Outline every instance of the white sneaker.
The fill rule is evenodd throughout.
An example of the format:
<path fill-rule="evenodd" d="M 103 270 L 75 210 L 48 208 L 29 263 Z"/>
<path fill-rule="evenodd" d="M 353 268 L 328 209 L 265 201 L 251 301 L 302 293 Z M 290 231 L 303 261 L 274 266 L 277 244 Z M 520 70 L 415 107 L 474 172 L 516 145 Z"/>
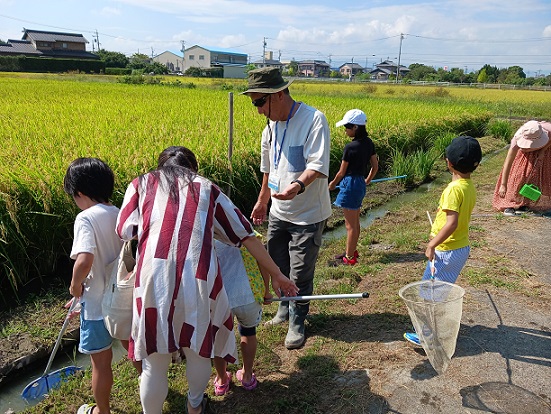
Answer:
<path fill-rule="evenodd" d="M 84 404 L 78 409 L 77 414 L 91 414 L 95 406 L 96 408 L 96 404 Z"/>
<path fill-rule="evenodd" d="M 516 216 L 516 213 L 514 208 L 507 208 L 503 211 L 503 215 L 508 217 L 512 217 Z"/>

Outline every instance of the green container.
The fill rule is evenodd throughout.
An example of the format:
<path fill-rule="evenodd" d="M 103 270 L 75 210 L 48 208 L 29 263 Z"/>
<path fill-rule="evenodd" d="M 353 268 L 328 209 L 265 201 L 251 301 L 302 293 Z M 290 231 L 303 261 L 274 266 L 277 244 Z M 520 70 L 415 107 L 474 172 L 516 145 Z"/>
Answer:
<path fill-rule="evenodd" d="M 518 193 L 525 197 L 533 201 L 537 201 L 540 197 L 542 193 L 541 192 L 538 187 L 532 184 L 524 184 Z"/>

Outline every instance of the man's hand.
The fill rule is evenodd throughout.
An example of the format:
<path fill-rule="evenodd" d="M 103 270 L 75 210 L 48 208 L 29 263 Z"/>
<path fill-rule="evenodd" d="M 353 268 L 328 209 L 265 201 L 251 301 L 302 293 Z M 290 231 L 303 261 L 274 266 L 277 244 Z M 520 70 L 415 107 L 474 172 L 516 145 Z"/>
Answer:
<path fill-rule="evenodd" d="M 263 223 L 266 219 L 267 211 L 267 204 L 262 203 L 258 200 L 254 207 L 251 214 L 251 218 L 252 220 L 254 225 L 259 225 Z"/>
<path fill-rule="evenodd" d="M 293 199 L 297 195 L 301 188 L 301 185 L 295 182 L 296 183 L 291 183 L 285 188 L 283 192 L 279 193 L 276 193 L 272 194 L 272 197 L 281 200 L 289 200 Z"/>

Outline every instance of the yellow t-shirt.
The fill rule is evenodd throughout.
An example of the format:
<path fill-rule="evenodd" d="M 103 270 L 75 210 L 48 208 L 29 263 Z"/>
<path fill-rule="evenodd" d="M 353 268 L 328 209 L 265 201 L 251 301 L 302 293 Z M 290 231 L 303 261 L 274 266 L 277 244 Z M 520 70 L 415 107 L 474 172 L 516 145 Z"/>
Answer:
<path fill-rule="evenodd" d="M 458 225 L 455 231 L 442 243 L 436 247 L 436 250 L 445 251 L 458 249 L 469 245 L 469 225 L 472 211 L 476 201 L 476 190 L 471 179 L 459 179 L 450 182 L 442 194 L 439 203 L 439 207 L 433 224 L 431 230 L 431 237 L 434 237 L 442 228 L 446 222 L 446 214 L 445 210 L 450 210 L 458 213 Z"/>

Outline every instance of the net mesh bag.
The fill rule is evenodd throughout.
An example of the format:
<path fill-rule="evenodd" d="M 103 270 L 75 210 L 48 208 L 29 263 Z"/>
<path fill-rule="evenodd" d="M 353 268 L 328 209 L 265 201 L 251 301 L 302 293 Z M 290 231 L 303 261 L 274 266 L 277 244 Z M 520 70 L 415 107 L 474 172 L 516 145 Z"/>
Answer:
<path fill-rule="evenodd" d="M 411 319 L 417 334 L 431 364 L 438 374 L 443 373 L 447 368 L 454 353 L 461 320 L 464 289 L 457 285 L 451 283 L 435 280 L 427 280 L 409 284 L 400 289 L 399 295 L 405 302 Z"/>

